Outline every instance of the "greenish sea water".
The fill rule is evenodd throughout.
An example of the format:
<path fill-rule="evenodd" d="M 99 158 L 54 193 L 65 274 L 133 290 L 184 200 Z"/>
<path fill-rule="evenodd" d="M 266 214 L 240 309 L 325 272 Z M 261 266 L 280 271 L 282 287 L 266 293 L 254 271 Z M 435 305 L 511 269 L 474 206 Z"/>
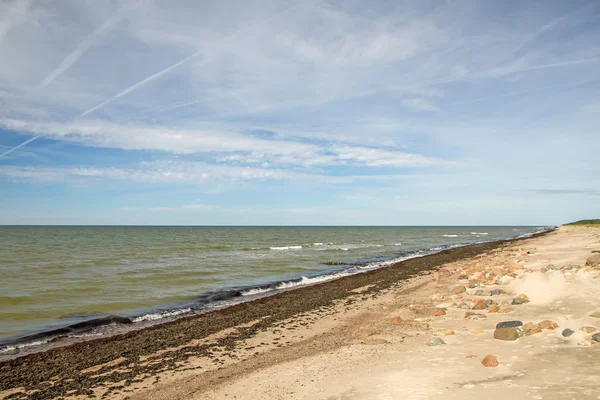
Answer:
<path fill-rule="evenodd" d="M 90 331 L 84 322 L 112 315 L 126 316 L 135 322 L 168 318 L 228 302 L 236 301 L 379 267 L 393 261 L 437 251 L 449 247 L 479 242 L 511 238 L 541 231 L 545 227 L 160 227 L 0 226 L 0 352 L 16 340 L 26 341 L 27 335 L 83 323 L 84 329 L 74 329 L 73 334 Z M 100 321 L 100 326 L 111 321 Z"/>

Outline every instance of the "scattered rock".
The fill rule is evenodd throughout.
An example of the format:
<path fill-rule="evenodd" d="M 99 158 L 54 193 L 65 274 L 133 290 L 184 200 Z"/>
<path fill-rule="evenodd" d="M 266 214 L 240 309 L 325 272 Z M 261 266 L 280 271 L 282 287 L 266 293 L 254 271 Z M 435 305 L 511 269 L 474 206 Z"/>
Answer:
<path fill-rule="evenodd" d="M 453 330 L 447 329 L 442 329 L 435 332 L 434 335 L 439 336 L 446 336 L 455 335 L 455 333 Z"/>
<path fill-rule="evenodd" d="M 514 305 L 519 305 L 528 303 L 529 301 L 528 297 L 524 294 L 521 294 L 512 300 L 511 304 Z"/>
<path fill-rule="evenodd" d="M 558 326 L 555 322 L 548 320 L 544 320 L 537 324 L 539 328 L 540 327 L 542 329 L 554 330 L 554 329 L 558 328 Z"/>
<path fill-rule="evenodd" d="M 529 330 L 525 330 L 524 332 L 525 336 L 530 336 L 535 334 L 542 333 L 542 329 L 538 327 L 536 327 L 534 328 Z"/>
<path fill-rule="evenodd" d="M 587 266 L 596 267 L 600 266 L 600 254 L 592 254 L 591 256 L 587 258 L 585 265 Z"/>
<path fill-rule="evenodd" d="M 438 337 L 433 337 L 427 342 L 427 346 L 435 346 L 447 344 L 440 338 Z"/>
<path fill-rule="evenodd" d="M 438 309 L 432 314 L 435 316 L 442 316 L 446 315 L 446 313 L 445 309 Z"/>
<path fill-rule="evenodd" d="M 475 358 L 478 356 L 474 355 L 468 355 L 464 358 Z"/>
<path fill-rule="evenodd" d="M 567 328 L 562 331 L 562 336 L 565 337 L 569 337 L 574 334 L 574 331 L 568 328 Z"/>
<path fill-rule="evenodd" d="M 536 328 L 538 326 L 532 322 L 526 322 L 528 323 L 524 324 L 522 329 L 525 330 L 531 330 Z"/>
<path fill-rule="evenodd" d="M 473 334 L 483 334 L 484 332 L 484 331 L 480 329 L 476 329 L 471 332 Z"/>
<path fill-rule="evenodd" d="M 496 280 L 496 284 L 499 285 L 506 285 L 515 279 L 511 276 L 505 275 Z"/>
<path fill-rule="evenodd" d="M 550 271 L 557 270 L 557 267 L 552 264 L 550 264 L 547 266 L 542 268 L 541 271 L 544 272 Z"/>
<path fill-rule="evenodd" d="M 497 313 L 499 311 L 499 307 L 497 305 L 493 305 L 489 307 L 488 312 L 489 313 Z"/>
<path fill-rule="evenodd" d="M 595 327 L 587 326 L 583 326 L 585 327 L 581 327 L 580 330 L 587 334 L 595 332 L 597 329 Z"/>
<path fill-rule="evenodd" d="M 496 357 L 492 355 L 487 355 L 480 363 L 486 367 L 496 367 L 500 364 L 499 363 Z"/>
<path fill-rule="evenodd" d="M 597 333 L 593 335 L 591 339 L 596 342 L 600 342 L 600 333 Z"/>
<path fill-rule="evenodd" d="M 595 318 L 599 318 L 600 320 L 600 311 L 597 311 L 595 312 L 591 314 L 590 313 L 590 317 Z"/>
<path fill-rule="evenodd" d="M 483 314 L 468 312 L 467 312 L 464 318 L 468 320 L 476 320 L 488 318 Z"/>
<path fill-rule="evenodd" d="M 452 292 L 456 294 L 460 294 L 466 292 L 466 290 L 465 286 L 457 286 L 452 289 Z"/>
<path fill-rule="evenodd" d="M 499 340 L 512 341 L 516 340 L 520 337 L 520 333 L 518 329 L 513 327 L 509 327 L 505 328 L 500 328 L 495 330 L 494 333 L 494 338 Z"/>
<path fill-rule="evenodd" d="M 462 302 L 457 305 L 457 308 L 462 309 L 470 309 L 469 303 L 468 305 L 466 302 Z"/>
<path fill-rule="evenodd" d="M 491 296 L 495 296 L 500 295 L 504 293 L 501 289 L 495 289 L 491 290 L 490 294 Z"/>
<path fill-rule="evenodd" d="M 402 322 L 402 318 L 399 316 L 394 316 L 390 321 L 391 323 L 396 325 L 401 323 Z"/>
<path fill-rule="evenodd" d="M 501 322 L 496 325 L 496 329 L 509 328 L 515 328 L 523 326 L 523 323 L 520 321 L 515 320 L 511 321 L 505 321 Z"/>

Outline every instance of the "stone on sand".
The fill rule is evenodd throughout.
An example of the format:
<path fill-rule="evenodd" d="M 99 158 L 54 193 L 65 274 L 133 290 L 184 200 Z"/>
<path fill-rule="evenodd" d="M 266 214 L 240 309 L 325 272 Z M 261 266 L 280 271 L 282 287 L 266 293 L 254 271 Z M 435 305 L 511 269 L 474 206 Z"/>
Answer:
<path fill-rule="evenodd" d="M 400 324 L 402 322 L 402 318 L 399 316 L 393 316 L 395 317 L 391 318 L 390 322 L 395 325 Z"/>
<path fill-rule="evenodd" d="M 503 276 L 496 280 L 496 284 L 499 285 L 506 285 L 510 283 L 510 282 L 514 280 L 514 278 L 510 276 L 506 275 Z"/>
<path fill-rule="evenodd" d="M 433 337 L 427 342 L 427 346 L 435 346 L 447 344 L 440 338 L 438 337 Z"/>
<path fill-rule="evenodd" d="M 506 321 L 500 322 L 496 325 L 496 329 L 509 328 L 515 328 L 523 326 L 523 324 L 521 321 L 513 320 L 511 321 Z"/>
<path fill-rule="evenodd" d="M 452 292 L 456 294 L 460 294 L 466 292 L 466 290 L 465 286 L 457 286 L 452 289 Z"/>
<path fill-rule="evenodd" d="M 439 336 L 446 336 L 455 335 L 455 333 L 453 330 L 449 329 L 442 329 L 435 332 L 434 335 Z"/>
<path fill-rule="evenodd" d="M 497 312 L 500 313 L 509 313 L 514 311 L 514 309 L 509 307 L 501 309 Z"/>
<path fill-rule="evenodd" d="M 480 329 L 476 329 L 471 332 L 473 334 L 483 334 L 484 332 L 484 331 Z"/>
<path fill-rule="evenodd" d="M 587 258 L 585 266 L 597 267 L 600 266 L 600 254 L 592 254 L 591 256 Z"/>
<path fill-rule="evenodd" d="M 568 328 L 567 328 L 562 331 L 562 336 L 565 337 L 569 337 L 575 333 L 574 331 Z"/>
<path fill-rule="evenodd" d="M 500 328 L 495 330 L 494 333 L 494 338 L 500 340 L 508 341 L 512 341 L 516 340 L 520 337 L 520 333 L 518 329 L 513 327 L 508 327 L 506 328 Z"/>
<path fill-rule="evenodd" d="M 593 318 L 597 318 L 600 319 L 600 311 L 597 311 L 593 313 L 589 315 L 589 316 Z"/>
<path fill-rule="evenodd" d="M 514 305 L 519 305 L 528 303 L 529 301 L 528 297 L 524 294 L 521 294 L 512 300 L 511 304 Z"/>
<path fill-rule="evenodd" d="M 581 327 L 580 330 L 587 334 L 595 332 L 597 329 L 595 327 L 587 326 L 583 326 L 585 327 Z"/>
<path fill-rule="evenodd" d="M 555 322 L 548 320 L 544 320 L 537 324 L 539 328 L 540 327 L 542 329 L 554 330 L 554 329 L 558 328 L 558 326 Z"/>
<path fill-rule="evenodd" d="M 445 310 L 441 308 L 442 309 L 437 309 L 434 313 L 433 315 L 436 316 L 442 316 L 446 315 L 446 311 Z"/>
<path fill-rule="evenodd" d="M 482 365 L 486 367 L 496 367 L 500 364 L 499 363 L 496 357 L 492 355 L 486 355 L 482 361 L 481 362 Z"/>
<path fill-rule="evenodd" d="M 542 333 L 542 329 L 538 327 L 535 327 L 535 328 L 528 330 L 524 331 L 526 337 L 527 336 L 531 336 L 535 334 Z"/>
<path fill-rule="evenodd" d="M 600 342 L 600 333 L 595 333 L 597 334 L 592 335 L 592 341 L 596 342 Z"/>

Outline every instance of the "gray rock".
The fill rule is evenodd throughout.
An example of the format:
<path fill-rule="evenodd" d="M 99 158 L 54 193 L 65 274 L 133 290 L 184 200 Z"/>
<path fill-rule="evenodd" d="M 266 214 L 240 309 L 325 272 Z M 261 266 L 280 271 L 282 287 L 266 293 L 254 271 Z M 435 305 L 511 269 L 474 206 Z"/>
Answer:
<path fill-rule="evenodd" d="M 597 334 L 592 335 L 592 341 L 599 342 L 600 342 L 600 333 L 595 333 Z"/>
<path fill-rule="evenodd" d="M 435 346 L 447 344 L 440 338 L 438 337 L 433 337 L 427 342 L 427 346 Z"/>
<path fill-rule="evenodd" d="M 562 336 L 565 337 L 569 337 L 574 334 L 574 331 L 568 328 L 562 331 Z"/>
<path fill-rule="evenodd" d="M 500 289 L 495 289 L 491 290 L 490 294 L 491 296 L 495 296 L 503 294 L 503 291 Z"/>
<path fill-rule="evenodd" d="M 519 305 L 529 303 L 529 300 L 526 298 L 522 298 L 516 297 L 518 298 L 514 298 L 511 303 L 513 305 Z"/>
<path fill-rule="evenodd" d="M 494 333 L 494 338 L 499 340 L 512 341 L 517 340 L 520 336 L 520 332 L 517 328 L 511 327 L 507 327 L 509 328 L 500 328 L 495 330 Z"/>
<path fill-rule="evenodd" d="M 585 265 L 588 266 L 596 267 L 600 266 L 600 254 L 592 254 L 591 256 L 587 258 L 586 263 Z"/>
<path fill-rule="evenodd" d="M 523 326 L 523 324 L 521 321 L 513 320 L 511 321 L 505 321 L 501 322 L 496 325 L 496 329 L 507 328 L 515 328 Z"/>

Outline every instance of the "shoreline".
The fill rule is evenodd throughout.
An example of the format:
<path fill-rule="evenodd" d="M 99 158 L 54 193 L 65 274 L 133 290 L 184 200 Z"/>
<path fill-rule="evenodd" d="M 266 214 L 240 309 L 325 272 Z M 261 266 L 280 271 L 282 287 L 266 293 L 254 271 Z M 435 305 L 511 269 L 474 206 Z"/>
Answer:
<path fill-rule="evenodd" d="M 94 339 L 23 356 L 0 362 L 0 394 L 10 390 L 25 389 L 31 398 L 46 398 L 56 396 L 89 394 L 91 389 L 102 385 L 107 382 L 124 382 L 125 386 L 144 377 L 144 379 L 166 371 L 177 369 L 177 362 L 185 361 L 191 354 L 208 356 L 215 347 L 234 349 L 236 344 L 284 321 L 296 316 L 331 306 L 336 302 L 352 303 L 358 289 L 367 288 L 360 291 L 360 298 L 374 297 L 392 287 L 420 274 L 432 272 L 447 263 L 475 256 L 523 240 L 546 235 L 552 231 L 532 235 L 530 238 L 514 239 L 464 246 L 417 258 L 406 260 L 393 265 L 308 286 L 302 287 L 202 314 L 182 318 L 114 336 Z M 159 360 L 152 365 L 140 366 L 126 372 L 117 372 L 102 376 L 92 373 L 79 372 L 100 365 L 120 360 L 115 366 L 136 365 L 143 357 L 171 348 L 169 360 Z M 248 324 L 252 325 L 240 331 L 230 333 L 211 344 L 198 342 L 215 334 Z M 12 398 L 19 398 L 16 391 Z M 42 382 L 54 382 L 50 386 Z"/>
<path fill-rule="evenodd" d="M 499 241 L 516 240 L 551 231 L 557 227 L 552 227 L 546 230 L 506 239 L 449 245 L 427 249 L 410 250 L 401 256 L 394 257 L 387 260 L 348 264 L 333 262 L 324 265 L 334 266 L 339 265 L 346 268 L 331 268 L 305 275 L 247 286 L 228 287 L 212 292 L 203 293 L 192 300 L 173 304 L 167 304 L 136 312 L 96 316 L 52 328 L 35 330 L 11 337 L 0 339 L 0 362 L 84 341 L 93 340 L 103 337 L 110 337 L 137 330 L 146 329 L 153 326 L 172 322 L 177 319 L 197 316 L 241 303 L 275 295 L 290 290 L 295 290 L 303 286 L 308 286 L 391 266 L 410 259 L 433 255 L 445 250 Z"/>

